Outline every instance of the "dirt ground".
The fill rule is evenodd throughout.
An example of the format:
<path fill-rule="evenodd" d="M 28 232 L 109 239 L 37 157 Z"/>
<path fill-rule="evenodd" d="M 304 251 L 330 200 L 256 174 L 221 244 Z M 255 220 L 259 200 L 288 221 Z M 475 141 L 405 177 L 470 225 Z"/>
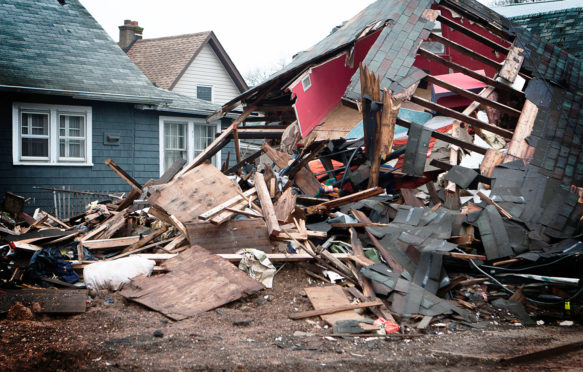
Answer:
<path fill-rule="evenodd" d="M 294 321 L 286 316 L 295 311 L 312 310 L 311 305 L 303 292 L 304 287 L 324 284 L 308 277 L 295 265 L 288 264 L 276 276 L 273 288 L 190 319 L 174 322 L 159 314 L 114 294 L 109 298 L 96 298 L 84 314 L 58 317 L 43 315 L 32 321 L 0 320 L 0 371 L 49 370 L 147 370 L 166 371 L 189 370 L 344 370 L 441 370 L 524 370 L 537 371 L 560 370 L 583 370 L 583 350 L 553 355 L 545 359 L 519 364 L 505 365 L 499 361 L 503 358 L 577 341 L 583 341 L 583 326 L 561 327 L 553 325 L 522 327 L 510 325 L 491 325 L 483 329 L 473 328 L 443 319 L 448 328 L 432 327 L 424 334 L 409 338 L 336 338 L 326 336 L 333 332 L 318 318 Z"/>

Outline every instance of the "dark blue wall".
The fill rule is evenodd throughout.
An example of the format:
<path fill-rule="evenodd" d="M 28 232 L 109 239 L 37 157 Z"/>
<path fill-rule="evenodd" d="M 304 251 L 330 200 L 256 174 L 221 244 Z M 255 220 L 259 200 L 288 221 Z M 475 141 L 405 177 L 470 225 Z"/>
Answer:
<path fill-rule="evenodd" d="M 110 157 L 129 174 L 142 184 L 152 178 L 156 180 L 159 176 L 159 112 L 151 110 L 141 110 L 134 108 L 134 104 L 76 100 L 68 98 L 45 95 L 32 95 L 0 93 L 0 127 L 2 131 L 0 138 L 0 197 L 2 201 L 6 190 L 33 200 L 28 203 L 26 210 L 30 212 L 36 207 L 53 212 L 53 197 L 51 192 L 33 189 L 33 186 L 66 187 L 77 190 L 91 191 L 130 192 L 130 187 L 103 162 Z M 40 103 L 68 105 L 92 106 L 92 123 L 93 139 L 92 146 L 93 166 L 32 166 L 12 164 L 12 102 Z M 104 145 L 104 133 L 120 135 L 119 145 Z"/>

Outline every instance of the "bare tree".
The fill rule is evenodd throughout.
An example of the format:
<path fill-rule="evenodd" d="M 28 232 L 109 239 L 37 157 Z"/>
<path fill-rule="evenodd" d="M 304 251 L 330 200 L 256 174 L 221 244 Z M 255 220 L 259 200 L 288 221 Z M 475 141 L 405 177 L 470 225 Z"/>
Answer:
<path fill-rule="evenodd" d="M 247 71 L 243 76 L 248 85 L 251 87 L 258 85 L 267 80 L 267 78 L 287 65 L 287 59 L 282 57 L 278 60 L 272 64 L 266 67 L 255 67 Z"/>

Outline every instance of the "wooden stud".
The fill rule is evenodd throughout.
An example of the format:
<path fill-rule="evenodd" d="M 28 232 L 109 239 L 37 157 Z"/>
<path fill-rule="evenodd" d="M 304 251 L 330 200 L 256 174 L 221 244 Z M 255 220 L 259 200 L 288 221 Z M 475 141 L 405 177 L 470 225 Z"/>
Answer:
<path fill-rule="evenodd" d="M 269 236 L 276 236 L 281 233 L 281 229 L 279 225 L 273 205 L 262 173 L 256 172 L 255 175 L 255 186 L 260 202 L 261 206 L 268 230 Z"/>

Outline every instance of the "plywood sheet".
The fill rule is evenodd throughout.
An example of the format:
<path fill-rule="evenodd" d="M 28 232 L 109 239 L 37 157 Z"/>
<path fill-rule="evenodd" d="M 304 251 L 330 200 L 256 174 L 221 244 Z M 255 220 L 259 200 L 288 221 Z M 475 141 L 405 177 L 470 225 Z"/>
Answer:
<path fill-rule="evenodd" d="M 224 259 L 213 254 L 199 246 L 193 246 L 175 257 L 170 259 L 163 265 L 169 272 L 163 275 L 151 277 L 140 277 L 133 279 L 131 283 L 121 291 L 121 295 L 128 299 L 138 302 L 175 320 L 185 319 L 215 308 L 261 290 L 263 285 Z"/>
<path fill-rule="evenodd" d="M 327 140 L 331 140 L 343 138 L 357 125 L 363 120 L 362 113 L 355 109 L 344 105 L 342 103 L 338 103 L 336 107 L 325 117 L 319 125 L 314 128 L 313 132 L 315 132 L 316 137 L 316 141 Z"/>
<path fill-rule="evenodd" d="M 348 305 L 350 302 L 340 286 L 336 285 L 320 287 L 309 287 L 304 289 L 310 301 L 316 310 L 324 308 L 328 308 L 334 306 Z M 354 320 L 361 321 L 365 319 L 364 317 L 353 310 L 347 310 L 331 314 L 323 315 L 320 317 L 328 323 L 333 326 L 336 322 L 346 320 Z"/>
<path fill-rule="evenodd" d="M 157 189 L 149 199 L 152 204 L 161 208 L 184 224 L 196 222 L 199 215 L 216 206 L 240 194 L 240 188 L 210 163 L 204 163 L 178 177 L 164 187 Z"/>
<path fill-rule="evenodd" d="M 271 245 L 265 223 L 262 219 L 249 219 L 245 220 L 232 220 L 220 225 L 216 225 L 209 222 L 194 223 L 185 225 L 188 233 L 188 238 L 191 243 L 199 245 L 213 253 L 235 253 L 237 250 L 245 248 L 253 248 L 261 250 L 267 253 L 271 251 Z"/>

